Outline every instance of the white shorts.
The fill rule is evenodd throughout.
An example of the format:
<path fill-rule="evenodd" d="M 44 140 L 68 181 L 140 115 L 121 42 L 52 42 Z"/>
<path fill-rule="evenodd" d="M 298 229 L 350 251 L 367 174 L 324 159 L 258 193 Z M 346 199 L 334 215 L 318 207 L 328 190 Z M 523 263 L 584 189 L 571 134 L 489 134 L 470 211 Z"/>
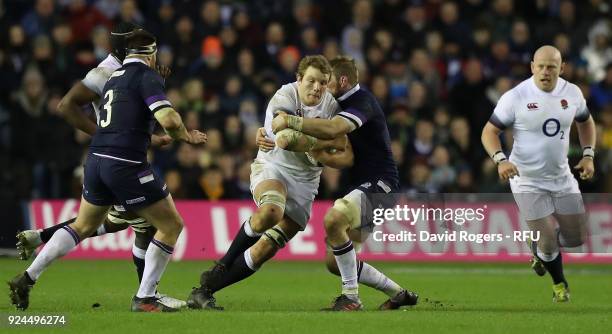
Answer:
<path fill-rule="evenodd" d="M 315 197 L 318 192 L 319 182 L 319 176 L 315 180 L 307 181 L 298 180 L 284 169 L 271 163 L 259 160 L 255 160 L 251 165 L 250 188 L 252 194 L 259 183 L 266 180 L 275 180 L 279 181 L 285 185 L 287 192 L 286 204 L 284 214 L 294 221 L 304 230 L 310 218 L 313 202 Z"/>
<path fill-rule="evenodd" d="M 551 180 L 540 180 L 516 176 L 510 179 L 510 184 L 513 195 L 521 213 L 526 220 L 535 220 L 543 218 L 555 213 L 563 215 L 581 214 L 585 213 L 584 203 L 576 179 L 570 174 Z"/>

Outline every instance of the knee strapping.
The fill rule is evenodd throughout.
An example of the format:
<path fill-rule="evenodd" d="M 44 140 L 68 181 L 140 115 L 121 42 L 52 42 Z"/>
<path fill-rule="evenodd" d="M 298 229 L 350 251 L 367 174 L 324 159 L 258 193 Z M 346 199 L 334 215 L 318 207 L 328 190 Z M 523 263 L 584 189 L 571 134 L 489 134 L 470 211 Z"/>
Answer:
<path fill-rule="evenodd" d="M 286 200 L 285 196 L 281 192 L 274 190 L 265 191 L 259 196 L 257 205 L 260 207 L 266 204 L 270 204 L 275 205 L 279 207 L 284 211 L 285 210 Z"/>
<path fill-rule="evenodd" d="M 264 237 L 269 240 L 274 244 L 280 249 L 284 247 L 289 240 L 284 231 L 278 226 L 274 226 L 264 232 L 263 237 Z"/>
<path fill-rule="evenodd" d="M 346 217 L 351 228 L 359 228 L 360 224 L 361 217 L 360 208 L 350 201 L 344 198 L 339 198 L 334 203 L 333 208 L 342 214 Z"/>

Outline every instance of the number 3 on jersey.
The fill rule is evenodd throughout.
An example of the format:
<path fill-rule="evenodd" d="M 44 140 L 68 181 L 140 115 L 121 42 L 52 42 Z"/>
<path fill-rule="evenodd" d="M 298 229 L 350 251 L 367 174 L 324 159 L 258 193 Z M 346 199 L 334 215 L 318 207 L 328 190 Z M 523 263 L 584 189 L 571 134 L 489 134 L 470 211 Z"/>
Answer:
<path fill-rule="evenodd" d="M 111 106 L 113 98 L 113 90 L 108 90 L 105 95 L 104 98 L 108 101 L 104 104 L 103 108 L 106 112 L 106 116 L 105 114 L 104 116 L 102 110 L 101 112 L 99 123 L 99 126 L 103 128 L 108 126 L 110 124 L 112 115 L 112 111 Z"/>

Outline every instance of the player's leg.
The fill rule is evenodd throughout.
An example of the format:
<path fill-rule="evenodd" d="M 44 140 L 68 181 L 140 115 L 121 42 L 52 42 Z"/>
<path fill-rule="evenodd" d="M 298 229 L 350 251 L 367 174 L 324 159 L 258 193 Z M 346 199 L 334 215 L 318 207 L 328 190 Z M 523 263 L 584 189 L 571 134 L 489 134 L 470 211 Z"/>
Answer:
<path fill-rule="evenodd" d="M 270 259 L 281 249 L 285 247 L 286 243 L 296 235 L 301 230 L 300 226 L 288 217 L 284 217 L 278 224 L 264 232 L 263 236 L 251 247 L 243 252 L 243 254 L 235 259 L 227 273 L 222 279 L 212 283 L 209 287 L 212 293 L 220 290 L 228 286 L 244 279 L 255 273 L 264 263 Z"/>
<path fill-rule="evenodd" d="M 109 207 L 110 206 L 100 206 L 92 204 L 83 198 L 81 202 L 78 215 L 75 223 L 66 226 L 54 233 L 50 240 L 43 248 L 40 253 L 25 272 L 15 277 L 9 282 L 11 301 L 18 309 L 25 310 L 29 304 L 29 291 L 42 273 L 53 261 L 65 255 L 77 245 L 84 236 L 91 235 L 103 222 Z"/>
<path fill-rule="evenodd" d="M 559 224 L 558 239 L 560 247 L 577 247 L 582 245 L 586 239 L 587 235 L 587 216 L 582 197 L 577 182 L 572 176 L 568 176 L 568 180 L 565 189 L 561 192 L 557 193 L 553 193 L 552 197 L 555 208 L 554 216 Z"/>
<path fill-rule="evenodd" d="M 578 247 L 584 244 L 587 237 L 587 230 L 586 226 L 587 222 L 587 217 L 585 213 L 581 213 L 577 214 L 555 214 L 554 216 L 558 223 L 559 227 L 557 235 L 559 245 L 562 247 Z"/>
<path fill-rule="evenodd" d="M 586 237 L 586 220 L 587 218 L 581 194 L 576 180 L 568 174 L 564 189 L 551 195 L 555 210 L 554 216 L 558 224 L 558 228 L 555 229 L 554 238 L 558 247 L 577 247 L 583 244 Z M 568 284 L 563 274 L 563 263 L 561 253 L 559 249 L 558 255 L 554 260 L 549 263 L 545 263 L 549 272 L 553 278 L 553 301 L 558 302 L 569 302 L 570 296 Z"/>
<path fill-rule="evenodd" d="M 21 260 L 28 260 L 34 252 L 36 248 L 43 244 L 48 242 L 54 233 L 60 229 L 73 223 L 76 221 L 76 217 L 66 221 L 41 230 L 26 230 L 18 233 L 16 237 L 17 239 L 17 247 L 18 255 Z M 114 233 L 125 229 L 129 226 L 126 224 L 115 224 L 106 219 L 90 237 L 94 237 L 103 235 L 107 233 Z"/>
<path fill-rule="evenodd" d="M 367 236 L 367 232 L 362 232 L 359 228 L 361 224 L 361 211 L 360 207 L 362 193 L 358 191 L 351 192 L 340 201 L 336 201 L 333 208 L 328 213 L 325 218 L 325 226 L 327 235 L 339 235 L 348 237 L 352 244 L 356 253 L 360 249 L 361 243 Z M 363 261 L 356 260 L 357 278 L 358 282 L 387 294 L 390 298 L 379 307 L 384 310 L 395 309 L 407 305 L 415 305 L 418 299 L 418 295 L 403 288 L 384 274 L 371 265 Z M 331 273 L 341 276 L 341 271 L 339 267 L 343 259 L 334 252 L 334 246 L 328 241 L 330 248 L 326 255 L 326 266 Z M 344 288 L 342 294 L 346 294 Z M 342 239 L 338 242 L 341 242 L 346 239 Z M 348 224 L 348 232 L 346 229 Z"/>
<path fill-rule="evenodd" d="M 360 208 L 350 201 L 344 198 L 335 201 L 334 206 L 328 210 L 324 218 L 324 224 L 328 242 L 332 249 L 342 280 L 342 294 L 335 300 L 332 309 L 337 310 L 357 310 L 362 309 L 362 305 L 359 299 L 358 290 L 358 271 L 356 253 L 353 243 L 349 236 L 349 231 L 351 227 L 351 222 L 355 214 L 360 212 Z"/>
<path fill-rule="evenodd" d="M 536 221 L 552 215 L 555 211 L 553 201 L 548 191 L 541 189 L 541 185 L 519 177 L 514 177 L 509 181 L 513 195 L 519 209 L 522 218 L 526 221 Z M 546 275 L 546 268 L 544 263 L 538 255 L 538 242 L 528 238 L 527 243 L 532 255 L 530 262 L 531 267 L 538 276 L 542 276 Z M 539 224 L 535 223 L 536 227 Z"/>
<path fill-rule="evenodd" d="M 145 266 L 139 290 L 134 298 L 132 306 L 132 311 L 175 311 L 176 309 L 164 307 L 160 307 L 155 296 L 157 286 L 173 252 L 177 240 L 183 226 L 183 221 L 175 207 L 172 197 L 168 194 L 166 197 L 146 207 L 133 209 L 138 215 L 154 226 L 157 230 L 147 248 L 145 255 Z"/>
<path fill-rule="evenodd" d="M 264 232 L 275 225 L 282 219 L 284 212 L 287 193 L 285 185 L 281 181 L 273 179 L 267 179 L 258 183 L 253 192 L 253 196 L 258 207 L 249 220 L 244 223 L 237 234 L 225 255 L 218 262 L 226 267 L 233 262 L 240 255 L 247 249 L 256 243 Z"/>
<path fill-rule="evenodd" d="M 136 217 L 129 221 L 135 235 L 134 243 L 132 249 L 132 257 L 134 265 L 135 265 L 138 277 L 138 283 L 141 284 L 145 266 L 145 257 L 147 249 L 157 230 L 142 218 Z M 171 308 L 179 309 L 186 306 L 186 301 L 178 299 L 156 291 L 155 295 L 158 299 L 160 303 Z"/>
<path fill-rule="evenodd" d="M 272 227 L 282 219 L 284 213 L 287 193 L 287 188 L 283 180 L 283 176 L 272 166 L 255 161 L 251 166 L 251 188 L 255 202 L 258 207 L 256 211 L 241 227 L 225 255 L 218 261 L 216 261 L 212 268 L 203 272 L 200 276 L 200 285 L 205 285 L 207 280 L 213 280 L 223 275 L 236 258 L 240 256 L 259 239 L 264 231 Z"/>
<path fill-rule="evenodd" d="M 373 266 L 365 261 L 358 260 L 357 266 L 358 268 L 358 282 L 386 294 L 389 298 L 379 306 L 379 310 L 393 310 L 398 309 L 403 306 L 409 306 L 416 305 L 418 301 L 418 294 L 403 288 L 397 283 Z M 329 272 L 337 276 L 340 276 L 336 261 L 330 248 L 326 254 L 326 266 Z M 359 250 L 360 237 L 356 238 L 351 237 L 357 251 Z"/>
<path fill-rule="evenodd" d="M 262 237 L 251 247 L 246 250 L 231 263 L 226 271 L 219 275 L 208 275 L 199 288 L 193 289 L 187 301 L 189 307 L 195 309 L 220 309 L 215 304 L 216 300 L 213 296 L 214 293 L 226 287 L 243 280 L 254 274 L 264 263 L 275 255 L 279 249 L 282 249 L 291 238 L 303 228 L 287 216 L 286 216 L 276 225 L 264 232 Z"/>
<path fill-rule="evenodd" d="M 142 228 L 132 228 L 134 232 L 135 236 L 134 243 L 132 249 L 132 256 L 133 262 L 136 268 L 138 279 L 139 285 L 142 281 L 142 278 L 144 273 L 145 265 L 145 255 L 151 241 L 152 241 L 157 229 L 149 224 L 149 226 Z"/>
<path fill-rule="evenodd" d="M 528 220 L 527 223 L 530 229 L 539 233 L 539 239 L 537 242 L 536 254 L 550 275 L 553 281 L 553 300 L 561 302 L 569 300 L 568 285 L 563 272 L 562 257 L 557 239 L 557 231 L 555 222 L 551 214 L 543 218 L 532 220 Z"/>

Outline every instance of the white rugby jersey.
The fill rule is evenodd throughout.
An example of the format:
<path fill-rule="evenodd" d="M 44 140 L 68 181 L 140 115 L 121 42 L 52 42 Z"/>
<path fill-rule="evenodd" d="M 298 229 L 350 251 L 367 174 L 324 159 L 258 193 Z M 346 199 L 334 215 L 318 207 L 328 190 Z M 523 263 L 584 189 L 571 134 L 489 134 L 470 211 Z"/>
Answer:
<path fill-rule="evenodd" d="M 110 53 L 98 66 L 90 70 L 82 81 L 85 86 L 94 92 L 100 97 L 102 96 L 104 86 L 107 81 L 113 72 L 121 67 L 123 65 Z M 102 99 L 98 98 L 92 104 L 94 108 L 97 120 L 99 124 L 99 117 Z"/>
<path fill-rule="evenodd" d="M 284 85 L 274 94 L 267 107 L 264 126 L 266 130 L 268 137 L 274 140 L 275 136 L 272 131 L 271 125 L 275 112 L 280 111 L 284 111 L 292 115 L 302 116 L 306 118 L 320 118 L 329 119 L 336 115 L 340 110 L 339 105 L 332 95 L 326 91 L 318 105 L 314 106 L 305 106 L 298 97 L 297 82 Z M 293 175 L 301 179 L 308 180 L 316 179 L 320 174 L 322 169 L 317 162 L 310 158 L 306 153 L 300 152 L 293 152 L 281 149 L 277 147 L 268 152 L 259 151 L 256 159 L 262 161 L 268 162 L 285 169 Z"/>
<path fill-rule="evenodd" d="M 579 88 L 575 85 L 561 78 L 558 79 L 555 89 L 551 92 L 545 92 L 537 87 L 532 76 L 504 94 L 500 99 L 489 121 L 500 128 L 513 127 L 514 144 L 509 160 L 517 166 L 521 177 L 544 179 L 553 179 L 563 175 L 571 174 L 567 158 L 571 125 L 574 120 L 581 122 L 587 120 L 590 115 L 584 98 Z"/>

